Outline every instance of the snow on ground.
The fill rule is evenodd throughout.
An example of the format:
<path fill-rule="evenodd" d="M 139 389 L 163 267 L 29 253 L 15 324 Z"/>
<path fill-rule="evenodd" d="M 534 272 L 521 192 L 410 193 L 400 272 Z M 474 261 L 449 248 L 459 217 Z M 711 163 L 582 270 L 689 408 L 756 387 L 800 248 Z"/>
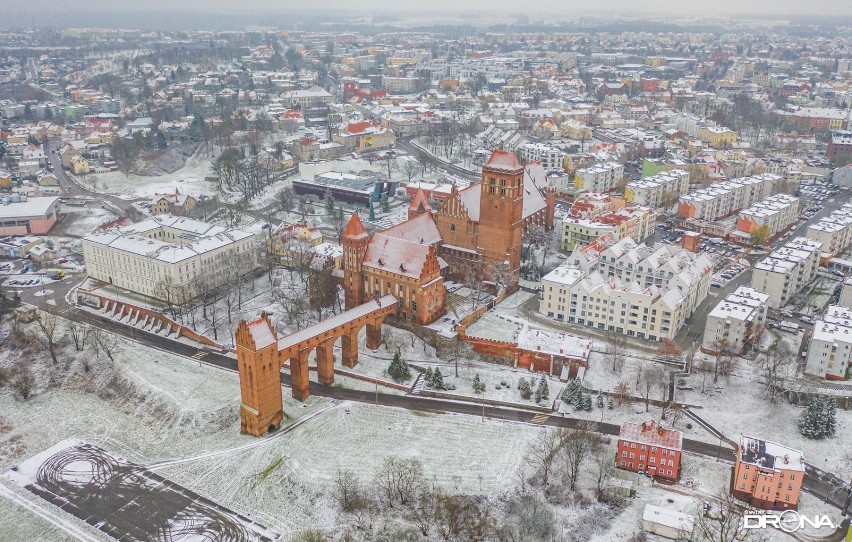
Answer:
<path fill-rule="evenodd" d="M 174 193 L 177 188 L 182 194 L 188 194 L 196 197 L 204 194 L 209 195 L 215 193 L 215 185 L 204 178 L 211 176 L 211 161 L 194 156 L 189 159 L 184 167 L 172 173 L 153 177 L 128 174 L 118 171 L 88 175 L 78 178 L 79 183 L 94 190 L 123 197 L 127 199 L 148 198 L 160 193 Z"/>
<path fill-rule="evenodd" d="M 83 237 L 93 232 L 96 228 L 105 223 L 115 220 L 116 216 L 110 211 L 101 207 L 90 206 L 84 208 L 64 207 L 62 212 L 66 215 L 61 224 L 61 229 L 66 235 Z"/>
<path fill-rule="evenodd" d="M 357 403 L 344 403 L 333 408 L 292 431 L 274 444 L 163 470 L 162 474 L 206 495 L 214 495 L 220 503 L 240 509 L 250 508 L 276 517 L 284 526 L 284 532 L 310 527 L 330 529 L 335 525 L 335 513 L 329 501 L 319 494 L 332 482 L 338 468 L 353 470 L 364 482 L 371 480 L 384 459 L 389 456 L 412 457 L 422 460 L 426 479 L 452 491 L 480 492 L 497 493 L 513 485 L 512 475 L 520 464 L 521 456 L 536 431 L 517 424 L 480 420 L 474 417 L 429 414 Z"/>

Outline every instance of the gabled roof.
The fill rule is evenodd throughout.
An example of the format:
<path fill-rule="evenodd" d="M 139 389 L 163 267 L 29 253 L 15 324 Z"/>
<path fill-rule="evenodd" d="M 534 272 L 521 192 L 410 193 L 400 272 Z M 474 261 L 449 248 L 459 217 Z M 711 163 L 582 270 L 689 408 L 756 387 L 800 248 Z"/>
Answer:
<path fill-rule="evenodd" d="M 431 214 L 423 214 L 412 218 L 376 234 L 408 241 L 419 244 L 432 245 L 443 240 Z"/>
<path fill-rule="evenodd" d="M 430 212 L 432 211 L 431 207 L 428 202 L 428 199 L 425 193 L 422 189 L 418 189 L 416 193 L 409 206 L 409 211 Z"/>
<path fill-rule="evenodd" d="M 268 319 L 264 317 L 248 324 L 247 325 L 248 330 L 251 335 L 257 349 L 265 348 L 276 343 L 277 340 L 273 329 Z"/>

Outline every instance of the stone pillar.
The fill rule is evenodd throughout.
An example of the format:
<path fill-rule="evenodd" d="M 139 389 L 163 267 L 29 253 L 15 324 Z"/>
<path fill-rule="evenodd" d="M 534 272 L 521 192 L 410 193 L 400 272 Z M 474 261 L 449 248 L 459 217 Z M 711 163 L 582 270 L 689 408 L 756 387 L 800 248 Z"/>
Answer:
<path fill-rule="evenodd" d="M 309 372 L 308 361 L 310 350 L 304 350 L 299 352 L 298 357 L 294 357 L 290 358 L 291 387 L 292 391 L 292 397 L 300 401 L 304 401 L 310 396 L 309 387 Z"/>
<path fill-rule="evenodd" d="M 373 324 L 366 324 L 366 347 L 372 350 L 377 350 L 381 344 L 381 328 L 382 320 L 378 320 Z"/>
<path fill-rule="evenodd" d="M 334 380 L 334 360 L 333 355 L 334 339 L 329 339 L 316 348 L 316 353 L 318 380 L 320 384 L 327 385 L 333 384 Z"/>
<path fill-rule="evenodd" d="M 353 368 L 358 362 L 358 330 L 348 333 L 342 336 L 342 363 L 344 367 Z"/>

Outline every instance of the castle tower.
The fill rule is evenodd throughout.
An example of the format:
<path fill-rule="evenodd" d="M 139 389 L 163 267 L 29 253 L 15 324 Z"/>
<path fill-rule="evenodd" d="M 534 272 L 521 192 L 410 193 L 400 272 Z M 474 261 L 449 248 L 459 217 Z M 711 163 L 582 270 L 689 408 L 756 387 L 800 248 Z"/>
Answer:
<path fill-rule="evenodd" d="M 342 243 L 344 251 L 343 258 L 343 269 L 344 277 L 343 284 L 345 296 L 345 306 L 347 310 L 360 305 L 363 301 L 363 285 L 361 272 L 363 260 L 370 238 L 357 214 L 353 214 L 342 235 Z"/>
<path fill-rule="evenodd" d="M 552 182 L 549 182 L 547 187 L 543 190 L 546 204 L 545 224 L 546 230 L 553 230 L 555 223 L 555 207 L 557 191 Z"/>
<path fill-rule="evenodd" d="M 269 319 L 268 314 L 264 312 L 259 320 L 249 323 L 242 321 L 236 330 L 236 344 L 240 385 L 242 402 L 240 410 L 241 432 L 259 436 L 279 426 L 283 419 L 283 407 L 276 333 Z"/>
<path fill-rule="evenodd" d="M 496 149 L 482 169 L 482 174 L 479 219 L 478 251 L 487 264 L 501 265 L 506 262 L 513 277 L 510 288 L 517 286 L 520 263 L 523 222 L 523 195 L 524 169 L 513 153 Z"/>

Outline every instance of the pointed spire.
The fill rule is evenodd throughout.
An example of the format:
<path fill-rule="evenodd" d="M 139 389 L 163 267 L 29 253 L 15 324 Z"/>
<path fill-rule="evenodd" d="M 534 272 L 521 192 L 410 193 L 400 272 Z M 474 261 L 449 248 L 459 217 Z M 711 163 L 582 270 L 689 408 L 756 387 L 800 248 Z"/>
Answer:
<path fill-rule="evenodd" d="M 342 238 L 357 239 L 367 236 L 367 233 L 357 213 L 353 213 L 343 233 Z"/>
<path fill-rule="evenodd" d="M 428 202 L 428 199 L 425 193 L 422 189 L 418 189 L 408 208 L 409 211 L 416 211 L 420 213 L 432 210 Z"/>

